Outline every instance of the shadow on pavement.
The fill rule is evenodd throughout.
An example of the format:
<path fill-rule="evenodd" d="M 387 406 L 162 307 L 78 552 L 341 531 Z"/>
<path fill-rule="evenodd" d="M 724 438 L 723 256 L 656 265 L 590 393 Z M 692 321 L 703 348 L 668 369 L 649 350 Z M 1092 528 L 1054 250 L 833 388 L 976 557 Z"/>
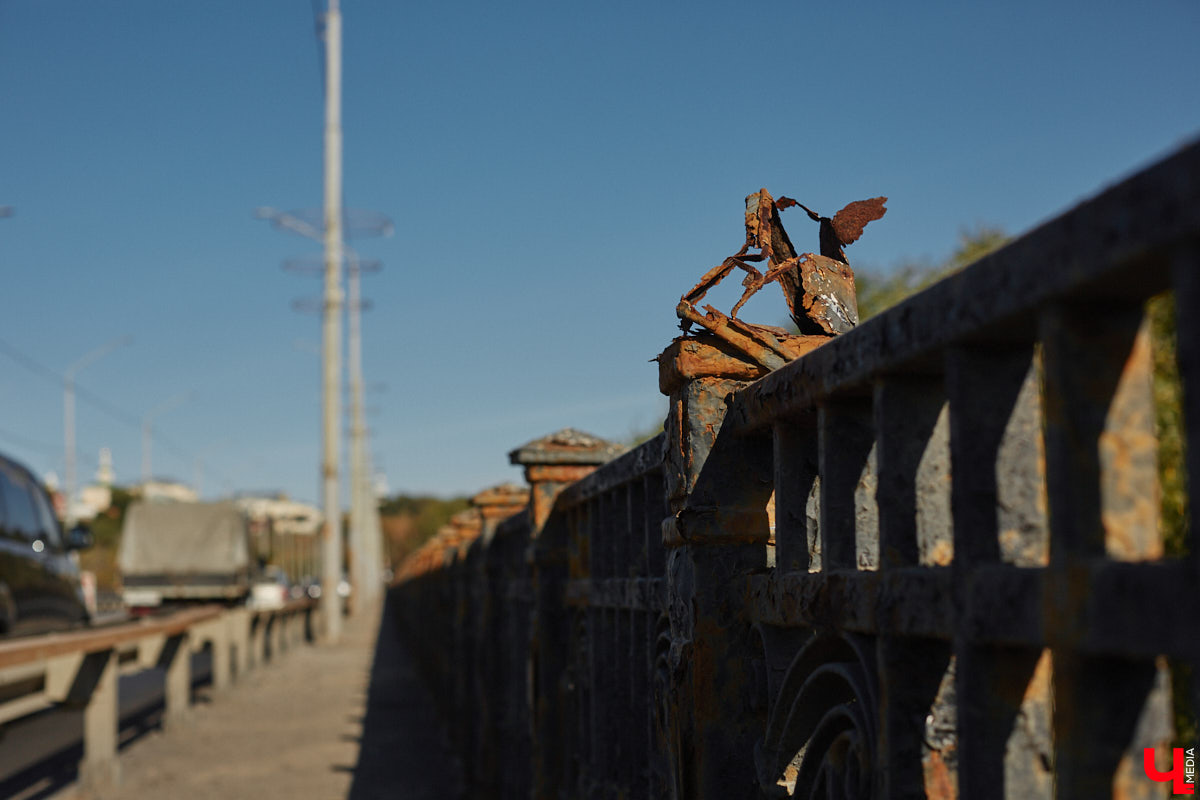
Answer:
<path fill-rule="evenodd" d="M 33 755 L 21 766 L 15 767 L 6 763 L 0 764 L 0 797 L 9 800 L 41 800 L 51 797 L 78 780 L 78 766 L 83 757 L 82 710 L 57 707 L 19 720 L 0 730 L 0 748 L 4 747 L 6 737 L 11 741 L 22 740 L 23 749 Z M 118 751 L 123 750 L 151 732 L 161 729 L 164 709 L 160 675 L 149 676 L 157 685 L 153 691 L 142 693 L 143 700 L 121 714 L 118 730 Z M 192 704 L 210 702 L 206 692 L 211 685 L 211 676 L 207 662 L 195 663 L 192 693 Z M 130 679 L 121 677 L 122 693 L 126 692 Z M 158 672 L 150 669 L 146 674 Z"/>
<path fill-rule="evenodd" d="M 83 741 L 78 740 L 74 743 L 49 754 L 19 771 L 4 777 L 0 782 L 0 798 L 19 798 L 23 800 L 40 800 L 51 797 L 78 779 L 78 766 L 83 757 Z M 121 718 L 118 734 L 118 751 L 123 750 L 150 732 L 161 728 L 164 705 L 159 701 Z M 65 712 L 53 710 L 45 713 L 61 715 Z M 81 716 L 81 712 L 74 712 L 74 716 Z"/>
<path fill-rule="evenodd" d="M 400 635 L 389 603 L 385 601 L 372 667 L 358 763 L 354 767 L 349 800 L 389 800 L 393 798 L 454 800 L 463 796 L 460 764 L 448 746 L 429 691 L 419 676 L 414 657 Z"/>

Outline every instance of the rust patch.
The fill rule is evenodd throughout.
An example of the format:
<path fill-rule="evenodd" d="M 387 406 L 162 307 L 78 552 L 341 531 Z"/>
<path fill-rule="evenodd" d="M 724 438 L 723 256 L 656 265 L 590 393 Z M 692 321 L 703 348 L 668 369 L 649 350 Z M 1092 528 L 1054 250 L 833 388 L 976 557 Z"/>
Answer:
<path fill-rule="evenodd" d="M 866 225 L 870 222 L 883 217 L 887 210 L 885 206 L 888 197 L 877 197 L 871 199 L 852 202 L 845 207 L 833 217 L 832 224 L 836 235 L 843 245 L 851 244 L 860 238 Z"/>
<path fill-rule="evenodd" d="M 950 768 L 942 752 L 935 750 L 930 750 L 923 759 L 924 785 L 928 798 L 935 798 L 939 800 L 956 800 L 958 796 L 956 772 Z"/>
<path fill-rule="evenodd" d="M 687 382 L 699 378 L 721 378 L 747 382 L 755 380 L 768 373 L 769 369 L 758 363 L 747 361 L 739 351 L 726 340 L 709 333 L 677 338 L 655 360 L 659 366 L 659 389 L 662 394 L 669 395 Z M 774 334 L 789 360 L 802 356 L 829 340 L 829 336 L 791 336 L 781 329 L 764 326 L 749 326 Z"/>

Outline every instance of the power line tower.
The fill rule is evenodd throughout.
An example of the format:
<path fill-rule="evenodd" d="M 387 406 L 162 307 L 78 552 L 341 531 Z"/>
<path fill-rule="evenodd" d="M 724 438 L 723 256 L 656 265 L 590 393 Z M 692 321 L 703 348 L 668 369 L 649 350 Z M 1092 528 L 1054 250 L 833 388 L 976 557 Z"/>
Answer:
<path fill-rule="evenodd" d="M 352 613 L 371 607 L 378 601 L 382 574 L 382 549 L 373 539 L 378 536 L 377 507 L 370 486 L 369 456 L 367 451 L 362 362 L 361 312 L 370 309 L 370 303 L 361 296 L 361 278 L 364 273 L 378 272 L 382 265 L 378 261 L 361 259 L 354 248 L 343 244 L 348 287 L 347 310 L 349 325 L 348 359 L 350 424 L 350 518 L 348 548 L 349 558 L 348 573 L 352 587 Z M 311 259 L 289 259 L 283 265 L 285 270 L 301 274 L 320 274 L 323 269 L 321 262 Z M 293 308 L 300 311 L 312 311 L 321 307 L 320 302 L 306 298 L 293 302 Z M 390 223 L 384 224 L 379 216 L 374 227 L 374 233 L 390 234 Z M 366 227 L 364 214 L 357 215 L 361 229 Z"/>
<path fill-rule="evenodd" d="M 341 18 L 338 0 L 329 0 L 324 31 L 326 52 L 325 97 L 324 164 L 325 304 L 323 326 L 323 434 L 322 463 L 324 522 L 323 532 L 322 607 L 326 641 L 336 643 L 341 634 L 341 610 L 337 588 L 341 580 L 341 524 L 338 471 L 340 444 L 338 436 L 340 360 L 340 328 L 342 241 L 342 143 L 341 116 Z"/>
<path fill-rule="evenodd" d="M 341 581 L 343 569 L 339 475 L 340 451 L 340 388 L 342 373 L 341 351 L 342 269 L 346 247 L 344 239 L 342 196 L 342 132 L 341 128 L 342 28 L 339 0 L 328 0 L 323 26 L 325 105 L 324 140 L 324 202 L 320 222 L 315 224 L 296 215 L 282 213 L 270 208 L 259 209 L 256 215 L 271 220 L 276 226 L 324 242 L 324 294 L 321 310 L 323 318 L 322 369 L 322 420 L 321 493 L 325 519 L 322 531 L 322 576 L 321 613 L 324 620 L 324 638 L 331 643 L 339 640 L 342 627 L 340 601 L 336 589 Z M 352 499 L 361 492 L 352 490 Z"/>

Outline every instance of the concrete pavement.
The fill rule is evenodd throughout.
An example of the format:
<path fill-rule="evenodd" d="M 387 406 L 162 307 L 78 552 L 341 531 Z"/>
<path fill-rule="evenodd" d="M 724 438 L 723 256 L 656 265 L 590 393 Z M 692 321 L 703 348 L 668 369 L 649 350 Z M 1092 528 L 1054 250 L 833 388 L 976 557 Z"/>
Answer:
<path fill-rule="evenodd" d="M 333 647 L 302 645 L 283 653 L 276 662 L 251 671 L 228 690 L 195 705 L 185 725 L 150 735 L 121 752 L 121 784 L 101 796 L 105 800 L 306 800 L 310 798 L 346 798 L 350 800 L 456 798 L 462 794 L 458 765 L 446 746 L 429 695 L 404 644 L 396 637 L 391 619 L 368 615 L 346 620 L 341 643 Z M 61 800 L 83 797 L 74 786 L 56 796 Z"/>

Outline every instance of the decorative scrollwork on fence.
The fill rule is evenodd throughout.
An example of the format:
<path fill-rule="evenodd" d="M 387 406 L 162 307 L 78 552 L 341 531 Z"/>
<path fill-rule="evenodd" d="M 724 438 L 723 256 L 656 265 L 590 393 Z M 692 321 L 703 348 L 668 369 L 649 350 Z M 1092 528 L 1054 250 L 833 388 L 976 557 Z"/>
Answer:
<path fill-rule="evenodd" d="M 877 714 L 878 702 L 872 649 L 864 639 L 848 634 L 840 636 L 814 635 L 793 659 L 772 707 L 764 740 L 756 751 L 757 768 L 762 789 L 770 797 L 829 798 L 868 798 L 872 796 L 872 771 L 875 760 L 878 725 Z"/>
<path fill-rule="evenodd" d="M 656 728 L 662 753 L 667 754 L 667 771 L 666 782 L 670 786 L 670 798 L 684 798 L 692 795 L 687 784 L 687 771 L 683 761 L 685 751 L 680 730 L 681 724 L 682 684 L 691 652 L 690 643 L 676 640 L 673 636 L 669 616 L 662 613 L 656 627 L 653 685 Z"/>

